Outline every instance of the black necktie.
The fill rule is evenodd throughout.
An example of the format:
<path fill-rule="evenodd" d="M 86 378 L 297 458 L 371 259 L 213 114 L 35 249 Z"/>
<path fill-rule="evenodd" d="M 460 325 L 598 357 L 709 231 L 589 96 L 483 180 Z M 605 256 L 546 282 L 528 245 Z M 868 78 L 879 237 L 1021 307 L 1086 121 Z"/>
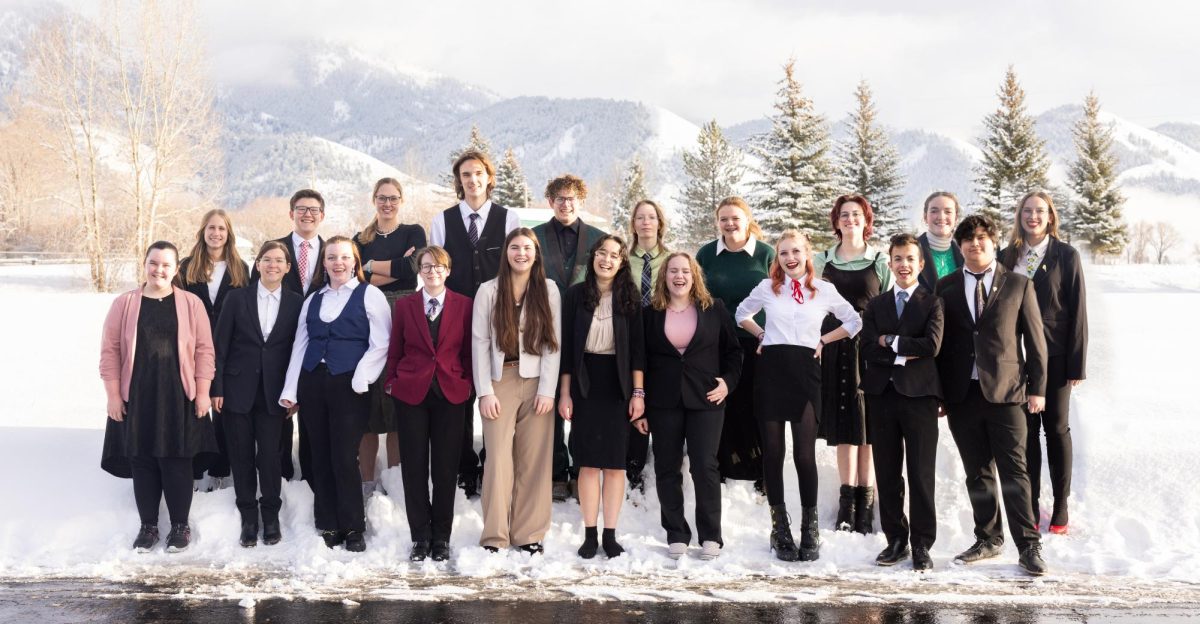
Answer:
<path fill-rule="evenodd" d="M 477 223 L 479 216 L 477 213 L 473 213 L 469 216 L 470 222 L 468 233 L 473 247 L 477 246 L 479 239 L 479 233 Z"/>
<path fill-rule="evenodd" d="M 976 281 L 974 292 L 975 312 L 974 319 L 977 324 L 986 304 L 987 294 L 984 283 L 984 278 L 991 270 L 990 268 L 978 274 L 969 271 L 965 271 L 974 277 Z"/>
<path fill-rule="evenodd" d="M 651 302 L 651 255 L 647 252 L 642 256 L 643 266 L 641 277 L 641 285 L 642 307 L 648 307 Z"/>

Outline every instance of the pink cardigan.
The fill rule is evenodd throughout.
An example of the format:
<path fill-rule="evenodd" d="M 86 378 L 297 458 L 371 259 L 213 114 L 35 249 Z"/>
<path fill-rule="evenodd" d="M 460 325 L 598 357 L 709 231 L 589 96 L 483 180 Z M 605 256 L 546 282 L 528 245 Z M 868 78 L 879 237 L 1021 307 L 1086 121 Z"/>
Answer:
<path fill-rule="evenodd" d="M 177 287 L 173 287 L 178 324 L 178 344 L 181 379 L 186 396 L 193 401 L 196 397 L 197 380 L 204 379 L 212 380 L 215 375 L 215 353 L 209 318 L 202 301 L 194 295 Z M 128 401 L 133 368 L 138 319 L 140 311 L 142 288 L 138 288 L 119 295 L 112 305 L 104 323 L 99 371 L 102 379 L 106 381 L 119 379 L 122 400 Z"/>

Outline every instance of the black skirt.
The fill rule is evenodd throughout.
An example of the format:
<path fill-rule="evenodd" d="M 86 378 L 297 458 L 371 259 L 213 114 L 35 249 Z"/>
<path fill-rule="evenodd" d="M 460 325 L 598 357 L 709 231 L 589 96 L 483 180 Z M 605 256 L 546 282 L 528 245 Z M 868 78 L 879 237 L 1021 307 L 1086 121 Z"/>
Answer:
<path fill-rule="evenodd" d="M 811 348 L 792 345 L 771 345 L 763 347 L 761 354 L 757 356 L 757 370 L 754 388 L 755 415 L 759 421 L 800 421 L 807 407 L 811 405 L 812 413 L 819 419 L 821 412 L 821 385 L 822 373 L 820 364 Z"/>
<path fill-rule="evenodd" d="M 618 376 L 615 355 L 584 353 L 583 364 L 587 371 L 589 382 L 588 396 L 584 399 L 575 375 L 572 380 L 573 415 L 569 440 L 569 450 L 576 466 L 592 468 L 625 470 L 629 431 L 628 401 L 624 398 Z"/>
<path fill-rule="evenodd" d="M 186 397 L 180 376 L 178 344 L 178 323 L 173 294 L 161 300 L 143 297 L 139 313 L 133 368 L 125 417 L 121 423 L 108 418 L 100 467 L 114 476 L 132 478 L 129 457 L 182 458 L 193 459 L 205 468 L 215 459 L 218 448 L 211 417 L 196 418 L 194 401 Z"/>
<path fill-rule="evenodd" d="M 726 479 L 755 481 L 762 478 L 761 440 L 755 413 L 755 383 L 757 362 L 753 355 L 758 346 L 758 340 L 753 336 L 739 335 L 739 342 L 744 354 L 740 378 L 736 388 L 729 394 L 725 403 L 725 416 L 718 451 L 718 462 L 721 476 Z"/>

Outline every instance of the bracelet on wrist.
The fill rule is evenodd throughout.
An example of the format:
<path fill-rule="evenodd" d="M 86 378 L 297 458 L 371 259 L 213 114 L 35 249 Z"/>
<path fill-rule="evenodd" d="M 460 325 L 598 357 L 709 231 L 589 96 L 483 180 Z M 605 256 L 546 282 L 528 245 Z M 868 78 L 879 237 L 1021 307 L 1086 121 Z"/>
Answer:
<path fill-rule="evenodd" d="M 761 343 L 764 340 L 766 331 L 761 331 L 757 336 L 757 340 Z"/>
<path fill-rule="evenodd" d="M 636 388 L 632 390 L 631 397 L 634 398 L 640 398 L 644 399 L 646 395 L 644 389 L 640 388 Z"/>

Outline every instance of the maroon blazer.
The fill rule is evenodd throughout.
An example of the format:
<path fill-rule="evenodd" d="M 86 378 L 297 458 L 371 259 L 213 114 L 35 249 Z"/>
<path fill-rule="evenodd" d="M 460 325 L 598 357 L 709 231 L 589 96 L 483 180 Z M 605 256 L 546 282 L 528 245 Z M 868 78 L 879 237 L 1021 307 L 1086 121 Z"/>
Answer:
<path fill-rule="evenodd" d="M 424 298 L 421 290 L 397 300 L 394 305 L 392 327 L 385 376 L 385 390 L 395 398 L 409 405 L 419 405 L 428 394 L 435 373 L 442 392 L 451 404 L 466 402 L 472 389 L 471 372 L 471 331 L 472 299 L 447 289 L 440 317 L 438 346 L 434 349 L 424 308 Z"/>

